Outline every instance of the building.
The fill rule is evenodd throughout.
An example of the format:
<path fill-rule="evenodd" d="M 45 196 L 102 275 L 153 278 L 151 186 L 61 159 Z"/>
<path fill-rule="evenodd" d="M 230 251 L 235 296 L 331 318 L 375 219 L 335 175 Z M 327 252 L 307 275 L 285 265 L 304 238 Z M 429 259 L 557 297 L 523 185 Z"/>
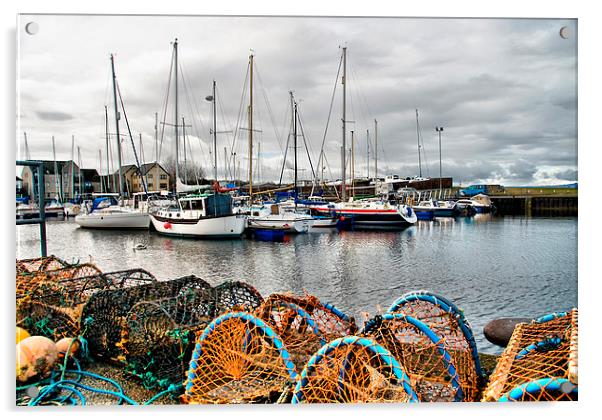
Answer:
<path fill-rule="evenodd" d="M 140 172 L 143 176 L 141 177 L 135 165 L 128 165 L 122 166 L 121 170 L 125 192 L 131 194 L 144 191 L 142 180 L 146 181 L 148 191 L 167 191 L 173 189 L 173 184 L 171 178 L 166 170 L 158 162 L 154 162 L 141 165 Z M 119 170 L 113 174 L 116 186 L 118 184 Z"/>
<path fill-rule="evenodd" d="M 58 198 L 64 202 L 78 197 L 82 195 L 100 191 L 100 178 L 96 169 L 80 169 L 78 165 L 71 160 L 67 161 L 56 161 L 56 165 L 57 173 L 55 173 L 55 161 L 43 161 L 45 199 L 53 199 Z M 31 197 L 37 195 L 37 170 L 28 166 L 24 166 L 22 172 L 22 189 L 25 194 Z"/>

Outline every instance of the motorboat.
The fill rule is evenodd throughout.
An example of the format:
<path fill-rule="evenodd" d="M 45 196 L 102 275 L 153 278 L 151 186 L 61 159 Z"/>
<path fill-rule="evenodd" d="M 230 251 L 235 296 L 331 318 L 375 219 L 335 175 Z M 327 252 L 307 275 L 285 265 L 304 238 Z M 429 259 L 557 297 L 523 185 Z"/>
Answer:
<path fill-rule="evenodd" d="M 152 209 L 149 214 L 153 226 L 159 234 L 174 236 L 202 238 L 227 238 L 240 237 L 246 228 L 246 216 L 241 213 L 234 213 L 232 209 L 232 198 L 229 194 L 209 193 L 202 194 L 189 194 L 178 199 L 173 203 L 167 206 Z"/>
<path fill-rule="evenodd" d="M 253 205 L 248 209 L 247 226 L 250 229 L 273 229 L 282 230 L 288 233 L 307 233 L 314 224 L 314 218 L 308 213 L 307 209 L 301 210 L 296 210 L 287 205 L 282 205 L 275 203 L 270 204 L 265 204 Z"/>

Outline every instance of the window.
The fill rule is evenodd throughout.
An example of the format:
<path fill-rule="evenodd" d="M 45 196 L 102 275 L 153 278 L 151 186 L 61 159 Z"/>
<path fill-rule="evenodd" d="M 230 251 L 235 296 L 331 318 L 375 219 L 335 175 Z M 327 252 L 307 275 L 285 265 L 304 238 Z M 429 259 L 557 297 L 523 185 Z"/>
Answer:
<path fill-rule="evenodd" d="M 153 179 L 153 174 L 149 174 L 147 175 L 148 179 Z"/>
<path fill-rule="evenodd" d="M 148 188 L 152 188 L 153 187 L 153 183 L 151 182 L 149 183 L 148 184 Z"/>
<path fill-rule="evenodd" d="M 160 189 L 166 189 L 168 188 L 166 183 L 160 183 Z"/>
<path fill-rule="evenodd" d="M 165 180 L 167 179 L 167 175 L 165 174 L 161 174 L 160 177 L 161 180 Z"/>

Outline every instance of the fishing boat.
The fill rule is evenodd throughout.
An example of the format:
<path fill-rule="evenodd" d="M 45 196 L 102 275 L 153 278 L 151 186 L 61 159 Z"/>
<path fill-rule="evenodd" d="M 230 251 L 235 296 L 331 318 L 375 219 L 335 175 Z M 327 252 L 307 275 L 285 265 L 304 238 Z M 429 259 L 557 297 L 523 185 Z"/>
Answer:
<path fill-rule="evenodd" d="M 143 212 L 137 211 L 131 209 L 120 205 L 114 194 L 106 194 L 108 195 L 94 197 L 94 200 L 84 202 L 83 211 L 75 217 L 75 221 L 81 228 L 100 229 L 148 229 L 150 225 L 149 215 Z"/>
<path fill-rule="evenodd" d="M 161 234 L 174 236 L 204 238 L 217 238 L 240 237 L 246 228 L 246 217 L 242 214 L 233 214 L 232 209 L 232 198 L 229 194 L 209 193 L 203 194 L 190 194 L 178 199 L 175 204 L 168 207 L 161 207 L 150 212 L 150 219 L 154 228 Z"/>

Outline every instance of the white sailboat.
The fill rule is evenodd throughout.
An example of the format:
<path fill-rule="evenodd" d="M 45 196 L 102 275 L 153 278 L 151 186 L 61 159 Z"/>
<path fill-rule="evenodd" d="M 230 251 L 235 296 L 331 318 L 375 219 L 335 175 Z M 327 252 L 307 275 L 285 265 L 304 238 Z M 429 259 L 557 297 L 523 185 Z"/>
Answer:
<path fill-rule="evenodd" d="M 79 214 L 75 217 L 75 221 L 81 228 L 108 229 L 148 229 L 150 226 L 150 219 L 148 213 L 126 207 L 123 202 L 117 199 L 116 194 L 104 194 L 101 196 L 97 196 L 93 202 L 86 202 L 84 208 L 84 212 Z M 116 135 L 118 159 L 119 171 L 119 196 L 123 196 L 123 183 L 121 169 L 121 149 L 119 127 L 119 122 L 120 116 L 117 101 L 117 95 L 116 80 L 113 55 L 111 55 L 111 63 L 113 82 L 114 105 L 116 125 Z M 140 168 L 135 148 L 132 140 L 132 145 L 138 168 Z M 146 185 L 143 178 L 142 181 L 146 192 Z"/>

